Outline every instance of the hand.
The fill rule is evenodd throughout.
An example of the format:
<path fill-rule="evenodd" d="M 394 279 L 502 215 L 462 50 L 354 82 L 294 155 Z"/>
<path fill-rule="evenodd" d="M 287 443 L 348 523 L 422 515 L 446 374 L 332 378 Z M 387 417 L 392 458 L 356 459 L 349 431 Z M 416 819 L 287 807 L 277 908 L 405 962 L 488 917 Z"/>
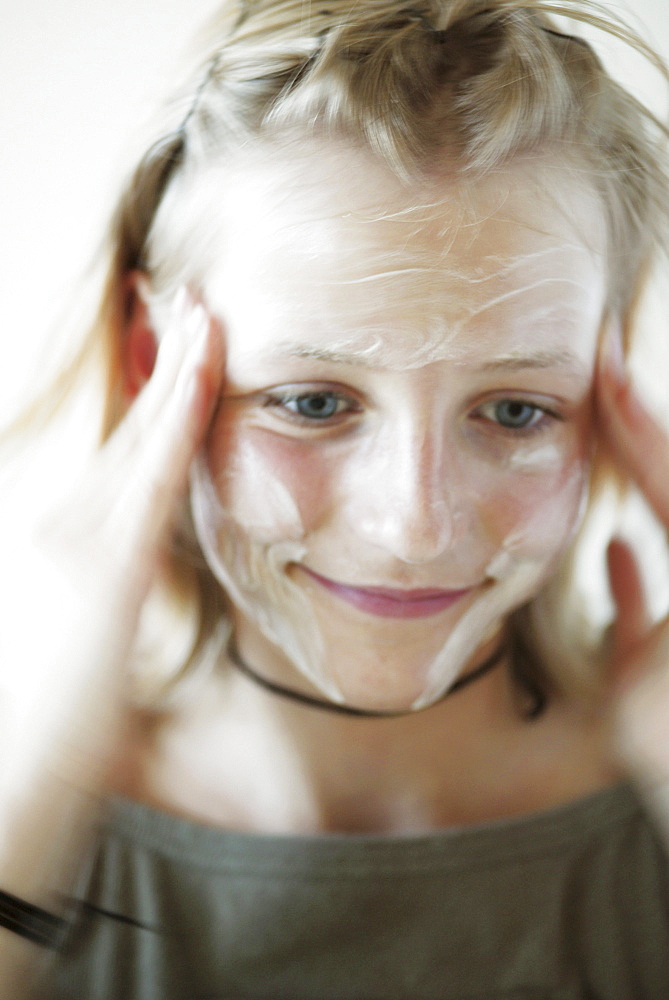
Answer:
<path fill-rule="evenodd" d="M 609 545 L 608 564 L 610 584 L 616 611 L 613 633 L 611 679 L 617 749 L 626 767 L 649 795 L 666 831 L 669 836 L 669 617 L 653 625 L 646 601 L 640 570 L 632 549 L 619 539 Z M 621 353 L 614 340 L 617 334 L 611 334 L 599 367 L 597 389 L 600 430 L 615 460 L 638 486 L 661 523 L 669 529 L 669 436 L 638 398 L 623 368 Z"/>
<path fill-rule="evenodd" d="M 208 424 L 222 373 L 222 335 L 201 306 L 183 290 L 175 301 L 170 322 L 162 340 L 155 370 L 123 420 L 66 497 L 29 534 L 8 536 L 4 547 L 5 563 L 13 568 L 4 604 L 5 618 L 0 636 L 0 729 L 5 761 L 11 761 L 0 779 L 0 801 L 14 789 L 29 787 L 32 773 L 43 765 L 53 766 L 49 756 L 66 741 L 68 753 L 88 762 L 103 761 L 122 701 L 126 662 L 137 628 L 139 615 L 164 545 L 168 544 L 172 518 L 185 491 L 189 466 Z"/>

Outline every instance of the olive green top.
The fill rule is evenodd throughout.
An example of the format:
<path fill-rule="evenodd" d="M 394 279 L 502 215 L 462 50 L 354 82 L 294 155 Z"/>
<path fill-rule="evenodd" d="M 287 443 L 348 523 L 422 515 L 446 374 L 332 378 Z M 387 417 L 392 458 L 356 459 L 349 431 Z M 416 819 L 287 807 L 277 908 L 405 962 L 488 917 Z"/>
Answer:
<path fill-rule="evenodd" d="M 669 862 L 633 791 L 621 785 L 561 808 L 524 818 L 418 836 L 343 835 L 311 837 L 249 835 L 210 828 L 127 801 L 114 801 L 95 853 L 81 882 L 89 907 L 65 954 L 59 958 L 43 995 L 51 1000 L 304 1000 L 664 1000 L 669 998 Z"/>

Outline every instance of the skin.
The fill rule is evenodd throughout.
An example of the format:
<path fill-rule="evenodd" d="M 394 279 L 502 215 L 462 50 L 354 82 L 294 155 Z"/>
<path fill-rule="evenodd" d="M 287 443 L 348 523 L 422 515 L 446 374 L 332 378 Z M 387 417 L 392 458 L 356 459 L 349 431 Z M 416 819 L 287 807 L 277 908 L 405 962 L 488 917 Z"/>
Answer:
<path fill-rule="evenodd" d="M 209 562 L 233 600 L 235 627 L 241 652 L 267 677 L 316 689 L 333 699 L 366 708 L 398 710 L 429 706 L 478 657 L 502 627 L 508 612 L 536 593 L 553 571 L 577 527 L 587 482 L 590 391 L 606 296 L 603 228 L 597 203 L 588 192 L 552 177 L 546 163 L 520 164 L 473 186 L 439 175 L 408 189 L 362 152 L 334 147 L 246 162 L 224 212 L 219 256 L 203 294 L 226 330 L 227 382 L 192 488 L 198 533 Z M 427 589 L 463 592 L 453 605 L 426 619 L 384 618 L 345 600 L 321 579 L 356 588 Z M 326 420 L 302 416 L 298 408 L 315 401 L 334 411 Z M 587 242 L 561 207 L 569 201 L 588 234 Z M 510 407 L 519 425 L 501 422 Z"/>
<path fill-rule="evenodd" d="M 621 772 L 613 756 L 616 743 L 625 766 L 641 782 L 650 771 L 669 789 L 669 765 L 664 742 L 655 738 L 669 713 L 669 699 L 660 697 L 667 684 L 662 644 L 667 644 L 665 623 L 650 634 L 634 556 L 618 542 L 611 549 L 610 574 L 618 616 L 610 698 L 592 710 L 568 699 L 554 699 L 539 721 L 530 725 L 518 710 L 518 702 L 507 672 L 498 669 L 459 694 L 425 711 L 393 720 L 353 720 L 313 711 L 268 695 L 231 669 L 205 676 L 162 726 L 136 716 L 124 742 L 124 752 L 111 784 L 117 790 L 164 809 L 218 826 L 260 832 L 313 833 L 325 831 L 413 832 L 521 815 L 569 802 L 619 779 Z M 590 237 L 596 230 L 597 214 L 585 192 L 567 187 L 559 191 L 569 198 L 570 218 L 585 218 L 589 235 L 581 238 L 577 284 L 590 267 L 588 321 L 574 349 L 583 352 L 584 372 L 573 419 L 560 421 L 556 440 L 493 447 L 498 461 L 493 463 L 487 455 L 463 456 L 489 473 L 509 506 L 492 508 L 492 526 L 501 528 L 480 562 L 503 577 L 515 544 L 527 545 L 526 524 L 537 539 L 542 517 L 500 523 L 497 518 L 524 511 L 522 493 L 527 490 L 550 506 L 548 495 L 557 490 L 568 524 L 552 556 L 545 547 L 545 522 L 540 539 L 547 572 L 577 520 L 591 421 L 593 390 L 597 385 L 598 426 L 607 428 L 608 443 L 624 468 L 643 481 L 658 512 L 669 518 L 666 483 L 669 479 L 669 443 L 658 425 L 644 412 L 619 368 L 606 361 L 595 370 L 602 294 L 602 264 Z M 264 385 L 284 384 L 285 374 L 276 375 L 276 358 L 266 360 L 272 370 L 266 373 L 260 368 L 255 337 L 261 335 L 273 314 L 265 305 L 263 323 L 248 325 L 235 343 L 240 321 L 254 310 L 262 316 L 264 285 L 240 286 L 241 270 L 211 273 L 205 292 L 209 308 L 221 317 L 230 354 L 220 400 L 198 463 L 205 457 L 214 491 L 214 506 L 241 522 L 222 469 L 239 460 L 247 495 L 240 491 L 238 512 L 248 500 L 244 523 L 249 532 L 273 544 L 275 531 L 296 547 L 311 546 L 329 560 L 350 559 L 351 547 L 341 548 L 340 520 L 325 518 L 322 530 L 309 521 L 320 508 L 321 480 L 334 465 L 340 486 L 348 481 L 332 456 L 299 491 L 306 472 L 302 461 L 301 478 L 290 474 L 294 450 L 304 450 L 291 424 L 265 410 L 248 415 L 247 400 L 256 398 L 258 378 Z M 376 521 L 376 534 L 356 534 L 355 559 L 359 550 L 384 555 L 382 569 L 392 568 L 397 583 L 436 582 L 426 571 L 460 564 L 443 557 L 468 540 L 474 551 L 488 535 L 469 531 L 485 522 L 466 520 L 448 539 L 434 528 L 442 522 L 428 515 L 448 511 L 451 499 L 442 494 L 426 510 L 429 518 L 400 518 L 388 534 L 388 522 Z M 398 400 L 411 404 L 412 419 L 401 409 L 406 426 L 419 426 L 424 409 L 412 381 L 415 372 L 424 383 L 426 364 L 429 374 L 451 364 L 449 375 L 470 400 L 470 371 L 457 336 L 463 328 L 453 324 L 453 336 L 426 337 L 403 356 L 395 350 L 402 339 L 393 328 L 393 355 L 382 370 L 364 368 L 364 394 L 376 400 L 381 423 L 398 421 Z M 259 669 L 284 681 L 309 685 L 279 648 L 238 607 L 236 618 L 245 653 Z M 438 398 L 428 377 L 428 412 L 452 418 L 441 425 L 450 444 L 463 440 L 457 430 L 468 423 L 470 408 L 458 409 L 458 395 Z M 261 437 L 282 471 L 278 482 L 258 481 L 258 463 L 245 465 L 237 442 L 244 439 L 254 455 L 256 439 Z M 485 355 L 504 324 L 484 321 L 493 296 L 473 301 L 463 323 L 476 319 L 480 333 L 476 342 Z M 233 194 L 246 223 L 232 232 L 233 212 L 224 231 L 237 239 L 238 261 L 242 261 L 245 236 L 258 223 L 251 200 L 242 201 L 243 183 Z M 384 693 L 391 685 L 394 699 L 413 697 L 416 685 L 407 685 L 404 661 L 382 679 Z M 533 368 L 530 374 L 512 372 L 513 386 L 536 390 L 536 378 L 554 380 L 555 373 Z M 140 303 L 134 312 L 128 337 L 130 361 L 136 336 L 140 344 L 148 321 Z M 554 216 L 557 227 L 547 238 L 569 248 L 568 259 L 573 260 L 575 234 Z M 500 229 L 509 234 L 546 233 L 546 227 L 525 217 L 522 224 L 504 222 Z M 418 498 L 438 477 L 414 472 L 408 497 Z M 258 491 L 274 499 L 269 511 L 282 514 L 273 521 L 265 505 L 253 506 Z M 504 331 L 504 338 L 531 339 L 536 334 L 512 326 Z M 364 677 L 367 696 L 378 673 L 372 658 Z M 353 295 L 350 283 L 335 315 L 346 313 Z M 531 179 L 522 206 L 539 205 Z M 669 810 L 656 806 L 661 825 L 669 837 Z M 394 636 L 405 626 L 416 640 L 416 622 L 394 622 Z M 337 348 L 350 347 L 351 334 L 337 331 Z M 348 676 L 353 687 L 360 674 L 361 659 L 356 659 Z M 239 176 L 249 178 L 249 191 L 260 190 L 245 163 Z M 253 258 L 266 279 L 261 240 Z M 655 461 L 650 473 L 640 458 L 651 450 Z M 313 309 L 308 332 L 313 337 L 320 311 Z M 445 614 L 440 623 L 442 638 L 452 634 Z M 505 496 L 508 476 L 520 501 Z M 434 330 L 434 303 L 430 303 L 430 321 L 421 332 Z M 417 548 L 388 548 L 394 538 Z M 368 501 L 379 497 L 370 474 Z M 314 358 L 301 359 L 312 380 Z M 389 625 L 374 631 L 379 647 Z M 559 378 L 573 388 L 575 372 Z M 354 621 L 354 611 L 346 607 L 347 627 Z M 551 333 L 562 343 L 563 324 Z M 410 449 L 414 457 L 435 452 Z M 377 575 L 362 582 L 388 582 Z M 263 420 L 280 421 L 269 431 Z M 542 391 L 554 392 L 556 387 L 542 383 Z M 300 270 L 299 287 L 309 289 Z M 292 368 L 287 378 L 304 378 Z M 570 481 L 575 467 L 579 486 Z M 501 387 L 509 389 L 506 370 Z M 461 582 L 447 576 L 439 583 Z M 498 187 L 491 193 L 500 206 Z M 273 158 L 273 178 L 280 166 Z M 385 487 L 395 489 L 398 476 Z M 346 515 L 348 503 L 336 509 Z M 518 171 L 515 181 L 528 180 Z M 344 439 L 365 436 L 354 432 Z M 487 372 L 483 392 L 488 391 Z"/>

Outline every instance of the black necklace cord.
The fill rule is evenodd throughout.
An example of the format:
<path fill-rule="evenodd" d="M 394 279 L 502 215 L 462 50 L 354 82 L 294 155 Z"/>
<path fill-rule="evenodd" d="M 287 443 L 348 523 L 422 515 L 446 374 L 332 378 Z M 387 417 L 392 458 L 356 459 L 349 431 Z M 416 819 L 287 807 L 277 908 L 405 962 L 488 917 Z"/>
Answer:
<path fill-rule="evenodd" d="M 480 664 L 454 682 L 439 699 L 421 709 L 415 710 L 367 710 L 318 698 L 289 687 L 283 686 L 264 677 L 253 669 L 241 656 L 232 637 L 227 648 L 228 658 L 239 671 L 262 688 L 276 695 L 313 708 L 359 718 L 395 718 L 416 714 L 416 711 L 425 711 L 466 687 L 491 671 L 502 662 L 507 651 L 505 643 L 500 644 L 493 653 Z"/>

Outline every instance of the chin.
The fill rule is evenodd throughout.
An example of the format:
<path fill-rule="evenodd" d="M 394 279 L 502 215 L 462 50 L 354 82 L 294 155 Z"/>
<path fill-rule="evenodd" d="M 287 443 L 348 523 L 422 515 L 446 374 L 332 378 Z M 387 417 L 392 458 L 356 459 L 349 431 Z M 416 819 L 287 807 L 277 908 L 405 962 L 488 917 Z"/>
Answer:
<path fill-rule="evenodd" d="M 409 711 L 422 700 L 426 692 L 431 688 L 435 662 L 440 658 L 441 647 L 418 654 L 414 642 L 412 652 L 404 653 L 395 647 L 368 649 L 355 648 L 339 643 L 336 651 L 326 655 L 322 674 L 332 679 L 338 701 L 351 706 L 367 710 L 390 711 Z M 462 664 L 452 662 L 447 669 L 441 671 L 440 684 L 442 690 L 448 689 L 461 673 Z"/>

